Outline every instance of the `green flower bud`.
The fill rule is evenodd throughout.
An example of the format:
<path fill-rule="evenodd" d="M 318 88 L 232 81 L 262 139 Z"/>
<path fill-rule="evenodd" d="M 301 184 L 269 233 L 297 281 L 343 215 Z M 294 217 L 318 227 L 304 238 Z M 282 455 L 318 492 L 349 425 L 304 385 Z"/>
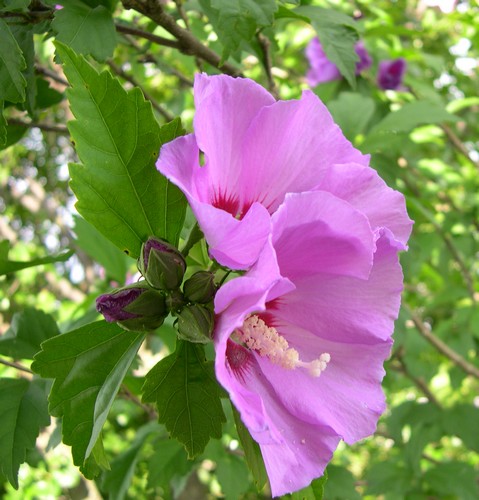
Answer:
<path fill-rule="evenodd" d="M 214 282 L 214 274 L 208 271 L 199 271 L 186 281 L 183 286 L 184 295 L 190 302 L 201 303 L 206 303 L 212 300 L 216 292 L 216 286 Z"/>
<path fill-rule="evenodd" d="M 176 290 L 181 284 L 186 268 L 186 263 L 181 253 L 176 248 L 165 241 L 154 238 L 149 238 L 142 246 L 141 251 L 141 255 L 138 261 L 138 268 L 147 281 L 152 287 L 163 290 Z"/>
<path fill-rule="evenodd" d="M 146 283 L 142 282 L 115 290 L 112 293 L 100 295 L 96 300 L 96 308 L 105 318 L 109 322 L 115 322 L 124 329 L 131 331 L 152 331 L 162 325 L 164 320 L 168 313 L 163 295 L 159 292 L 150 288 Z"/>
<path fill-rule="evenodd" d="M 196 343 L 207 343 L 211 341 L 214 324 L 214 315 L 213 311 L 204 306 L 195 304 L 184 307 L 178 315 L 178 321 L 177 325 L 178 329 L 178 335 L 181 339 Z"/>

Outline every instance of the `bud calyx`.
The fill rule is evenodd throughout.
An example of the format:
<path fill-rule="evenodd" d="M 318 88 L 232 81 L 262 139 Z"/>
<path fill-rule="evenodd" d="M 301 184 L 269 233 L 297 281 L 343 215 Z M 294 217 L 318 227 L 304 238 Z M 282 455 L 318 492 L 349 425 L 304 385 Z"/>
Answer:
<path fill-rule="evenodd" d="M 186 263 L 183 256 L 176 247 L 163 240 L 151 237 L 142 246 L 141 251 L 141 255 L 138 261 L 138 268 L 149 284 L 154 288 L 162 290 L 176 290 L 181 284 L 186 268 Z"/>
<path fill-rule="evenodd" d="M 113 292 L 99 296 L 96 300 L 96 305 L 97 311 L 103 315 L 108 322 L 115 322 L 124 329 L 132 331 L 151 331 L 161 326 L 168 313 L 163 295 L 159 292 L 150 288 L 144 281 L 112 291 Z"/>

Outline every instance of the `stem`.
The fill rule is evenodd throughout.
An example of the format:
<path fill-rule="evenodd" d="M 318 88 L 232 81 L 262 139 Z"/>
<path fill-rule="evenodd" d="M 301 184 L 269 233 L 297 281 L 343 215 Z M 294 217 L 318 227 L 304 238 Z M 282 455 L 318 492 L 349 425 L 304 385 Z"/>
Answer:
<path fill-rule="evenodd" d="M 262 50 L 263 56 L 263 64 L 266 75 L 268 82 L 268 87 L 272 95 L 277 99 L 279 98 L 277 89 L 272 73 L 272 64 L 270 52 L 269 50 L 270 46 L 270 40 L 265 36 L 261 33 L 257 33 L 257 39 L 259 43 Z"/>
<path fill-rule="evenodd" d="M 179 26 L 174 18 L 163 10 L 162 6 L 158 0 L 121 0 L 125 9 L 133 9 L 148 17 L 175 37 L 178 41 L 180 51 L 186 54 L 193 55 L 202 59 L 223 72 L 232 76 L 240 76 L 240 70 L 227 62 L 221 64 L 221 57 L 205 45 L 204 45 L 189 31 Z"/>
<path fill-rule="evenodd" d="M 179 49 L 180 47 L 179 43 L 173 40 L 168 39 L 160 36 L 155 35 L 149 32 L 136 28 L 122 25 L 118 24 L 115 24 L 116 31 L 123 34 L 127 34 L 141 37 L 150 41 L 157 44 L 168 47 Z"/>
<path fill-rule="evenodd" d="M 459 138 L 450 127 L 446 124 L 442 124 L 441 127 L 445 133 L 451 143 L 458 152 L 463 156 L 479 171 L 479 162 L 474 161 L 470 156 L 469 151 Z"/>
<path fill-rule="evenodd" d="M 466 287 L 473 302 L 477 302 L 477 298 L 474 285 L 474 280 L 467 265 L 464 261 L 460 252 L 455 245 L 449 234 L 445 233 L 441 226 L 436 221 L 432 215 L 418 202 L 412 199 L 410 201 L 425 217 L 433 226 L 436 231 L 441 237 L 450 253 L 457 263 L 466 285 Z M 404 176 L 404 181 L 408 187 L 412 187 L 409 181 Z M 421 198 L 418 195 L 417 198 Z"/>
<path fill-rule="evenodd" d="M 56 124 L 45 123 L 32 121 L 28 122 L 15 118 L 9 118 L 7 121 L 9 125 L 13 125 L 20 126 L 28 128 L 38 128 L 45 131 L 50 132 L 54 132 L 65 135 L 70 135 L 67 127 L 62 125 Z"/>
<path fill-rule="evenodd" d="M 429 342 L 442 354 L 453 362 L 457 366 L 469 375 L 479 379 L 479 368 L 469 362 L 458 353 L 452 349 L 440 339 L 433 334 L 431 330 L 427 327 L 418 315 L 404 303 L 404 307 L 420 334 Z"/>
<path fill-rule="evenodd" d="M 157 414 L 155 410 L 150 406 L 144 403 L 123 384 L 120 391 L 119 396 L 131 401 L 135 404 L 143 409 L 148 415 L 150 420 L 157 420 Z"/>
<path fill-rule="evenodd" d="M 202 239 L 203 235 L 202 231 L 199 227 L 198 223 L 195 223 L 189 234 L 187 239 L 181 252 L 185 258 L 186 258 L 188 254 L 191 249 L 196 243 Z"/>
<path fill-rule="evenodd" d="M 8 361 L 1 358 L 0 359 L 0 364 L 2 364 L 6 366 L 11 367 L 24 372 L 31 374 L 33 374 L 33 372 L 29 369 L 17 363 Z"/>
<path fill-rule="evenodd" d="M 136 40 L 129 35 L 123 34 L 124 37 L 127 43 L 137 51 L 141 57 L 139 61 L 143 63 L 152 63 L 156 65 L 159 69 L 166 73 L 171 74 L 175 76 L 185 85 L 191 87 L 193 86 L 193 81 L 184 75 L 179 71 L 175 68 L 168 65 L 164 62 L 158 59 L 152 54 L 138 44 Z"/>
<path fill-rule="evenodd" d="M 64 85 L 65 86 L 69 86 L 69 83 L 54 71 L 53 71 L 48 68 L 43 66 L 37 62 L 35 64 L 35 72 L 38 74 L 44 75 L 60 84 Z"/>
<path fill-rule="evenodd" d="M 438 407 L 442 409 L 442 406 L 431 391 L 425 381 L 421 378 L 414 376 L 409 370 L 404 360 L 404 349 L 400 348 L 393 354 L 392 358 L 394 358 L 398 361 L 398 365 L 391 364 L 391 368 L 401 373 L 411 380 L 426 397 L 429 401 Z"/>

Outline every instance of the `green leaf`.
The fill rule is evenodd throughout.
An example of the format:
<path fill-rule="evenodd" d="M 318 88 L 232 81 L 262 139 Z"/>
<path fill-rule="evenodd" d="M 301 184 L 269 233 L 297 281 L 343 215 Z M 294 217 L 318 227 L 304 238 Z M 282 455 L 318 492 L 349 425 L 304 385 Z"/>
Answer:
<path fill-rule="evenodd" d="M 5 122 L 6 127 L 2 132 L 2 123 L 5 121 L 0 111 L 0 149 L 6 149 L 12 145 L 18 142 L 28 132 L 28 128 L 23 126 L 18 125 L 8 124 Z M 0 109 L 1 107 L 1 101 L 0 103 Z M 6 135 L 1 136 L 5 133 Z M 1 143 L 3 139 L 3 144 Z"/>
<path fill-rule="evenodd" d="M 73 251 L 69 251 L 55 256 L 50 256 L 34 259 L 30 261 L 12 261 L 8 260 L 8 253 L 2 252 L 0 255 L 0 276 L 6 274 L 18 271 L 26 268 L 33 267 L 41 265 L 67 261 L 73 254 Z M 7 240 L 6 242 L 2 242 L 2 246 L 3 244 L 8 250 L 9 243 Z"/>
<path fill-rule="evenodd" d="M 189 458 L 193 458 L 201 454 L 211 437 L 220 438 L 222 434 L 221 423 L 226 421 L 220 399 L 220 389 L 214 375 L 213 363 L 205 361 L 204 350 L 203 346 L 178 340 L 175 353 L 163 359 L 147 374 L 143 390 L 143 402 L 156 402 L 159 414 L 159 422 L 164 424 L 171 435 L 183 444 L 188 453 Z"/>
<path fill-rule="evenodd" d="M 55 17 L 52 23 L 52 28 L 57 34 L 57 40 L 67 45 L 76 52 L 83 54 L 89 54 L 99 61 L 103 61 L 112 56 L 116 45 L 116 32 L 113 20 L 110 11 L 102 5 L 97 6 L 93 8 L 78 1 L 70 1 L 65 3 L 62 9 L 55 11 Z"/>
<path fill-rule="evenodd" d="M 258 28 L 262 27 L 271 26 L 274 20 L 274 14 L 278 8 L 275 0 L 201 0 L 200 2 L 210 16 L 210 20 L 223 46 L 222 61 L 225 61 L 229 55 L 237 50 L 243 40 L 248 41 L 252 39 Z"/>
<path fill-rule="evenodd" d="M 9 101 L 13 103 L 23 102 L 25 99 L 25 92 L 26 82 L 22 72 L 27 67 L 21 50 L 15 38 L 12 34 L 8 25 L 0 18 L 0 101 Z"/>
<path fill-rule="evenodd" d="M 102 482 L 102 490 L 108 492 L 109 498 L 117 500 L 123 500 L 126 496 L 133 477 L 136 465 L 141 456 L 142 449 L 145 443 L 151 435 L 159 430 L 158 424 L 154 422 L 150 422 L 135 431 L 135 438 L 131 446 L 117 456 L 111 463 L 111 470 L 103 474 Z"/>
<path fill-rule="evenodd" d="M 171 483 L 176 479 L 186 476 L 195 464 L 195 461 L 187 459 L 183 448 L 178 441 L 169 439 L 157 439 L 153 445 L 154 453 L 148 460 L 148 488 L 152 488 L 161 487 L 165 492 L 165 497 L 169 498 Z"/>
<path fill-rule="evenodd" d="M 70 165 L 71 186 L 78 199 L 76 207 L 82 216 L 123 251 L 135 258 L 139 256 L 141 244 L 150 236 L 164 238 L 173 244 L 177 244 L 186 208 L 186 200 L 176 187 L 159 173 L 154 166 L 161 144 L 184 132 L 178 119 L 160 129 L 153 115 L 150 103 L 145 100 L 139 89 L 135 88 L 128 92 L 107 72 L 98 73 L 83 57 L 77 55 L 67 47 L 57 43 L 57 51 L 64 62 L 65 74 L 73 87 L 67 91 L 72 111 L 77 119 L 69 123 L 69 128 L 83 165 Z"/>
<path fill-rule="evenodd" d="M 25 60 L 26 65 L 22 73 L 26 83 L 26 90 L 24 107 L 30 115 L 34 117 L 36 104 L 36 90 L 35 64 L 34 41 L 33 37 L 34 33 L 34 30 L 31 25 L 25 24 L 11 24 L 10 27 L 12 34 L 16 40 Z"/>
<path fill-rule="evenodd" d="M 239 412 L 232 406 L 235 424 L 240 441 L 245 454 L 246 462 L 253 476 L 254 481 L 258 491 L 262 490 L 268 481 L 268 478 L 260 448 L 257 442 L 253 440 L 247 428 L 242 421 Z"/>
<path fill-rule="evenodd" d="M 351 500 L 360 500 L 361 497 L 355 487 L 355 478 L 351 472 L 344 467 L 337 466 L 329 464 L 327 468 L 328 479 L 324 487 L 325 496 L 329 500 L 342 500 L 346 499 Z"/>
<path fill-rule="evenodd" d="M 59 92 L 51 87 L 46 79 L 38 77 L 36 79 L 36 86 L 37 92 L 36 101 L 36 105 L 38 109 L 45 109 L 55 105 L 61 102 L 64 98 L 64 94 Z"/>
<path fill-rule="evenodd" d="M 64 443 L 72 446 L 73 461 L 77 465 L 82 466 L 90 455 L 100 435 L 101 430 L 117 392 L 144 338 L 144 334 L 127 332 L 115 324 L 110 324 L 100 321 L 45 341 L 42 345 L 42 351 L 35 356 L 32 369 L 43 377 L 55 379 L 49 398 L 49 410 L 52 415 L 58 417 L 63 416 L 63 426 L 62 430 Z"/>
<path fill-rule="evenodd" d="M 458 120 L 456 116 L 446 111 L 446 109 L 436 103 L 427 101 L 414 101 L 404 105 L 397 111 L 390 113 L 380 122 L 379 122 L 370 133 L 387 132 L 391 131 L 396 132 L 408 132 L 420 125 L 425 124 L 431 125 L 431 124 L 447 122 L 454 122 Z"/>
<path fill-rule="evenodd" d="M 458 405 L 443 411 L 441 415 L 445 433 L 458 436 L 467 447 L 479 453 L 479 434 L 477 431 L 477 424 L 479 421 L 479 408 L 472 405 L 458 404 Z"/>
<path fill-rule="evenodd" d="M 3 111 L 4 103 L 1 99 L 0 102 L 0 148 L 4 148 L 6 146 L 7 142 L 7 123 L 4 116 L 3 115 Z"/>
<path fill-rule="evenodd" d="M 404 104 L 398 111 L 390 113 L 382 120 L 371 129 L 365 140 L 360 147 L 364 151 L 370 152 L 389 147 L 388 142 L 393 135 L 409 132 L 418 126 L 426 124 L 431 125 L 446 122 L 455 122 L 458 118 L 454 115 L 446 111 L 444 107 L 436 103 L 428 101 L 416 101 Z"/>
<path fill-rule="evenodd" d="M 335 121 L 340 127 L 347 138 L 353 142 L 357 135 L 362 134 L 373 115 L 375 110 L 375 103 L 373 99 L 356 93 L 346 92 L 342 92 L 338 99 L 328 103 L 328 107 Z"/>
<path fill-rule="evenodd" d="M 27 450 L 33 449 L 40 429 L 49 425 L 50 419 L 47 409 L 47 402 L 44 381 L 38 380 L 13 379 L 3 378 L 0 382 L 0 413 L 2 417 L 2 425 L 0 433 L 0 473 L 5 475 L 14 488 L 18 489 L 18 471 L 20 464 L 25 461 Z"/>
<path fill-rule="evenodd" d="M 204 457 L 214 461 L 216 463 L 215 472 L 217 478 L 224 496 L 228 500 L 235 500 L 243 497 L 243 493 L 250 488 L 248 469 L 243 458 L 236 455 L 226 446 L 219 440 L 213 440 L 209 442 L 204 454 Z"/>
<path fill-rule="evenodd" d="M 74 231 L 77 237 L 76 240 L 77 245 L 96 261 L 104 267 L 108 276 L 114 279 L 120 283 L 124 282 L 131 260 L 105 237 L 97 229 L 82 218 L 78 216 L 74 216 Z"/>
<path fill-rule="evenodd" d="M 294 13 L 304 17 L 309 18 L 311 24 L 317 32 L 323 48 L 326 55 L 331 62 L 335 63 L 342 75 L 346 78 L 350 85 L 354 88 L 356 83 L 355 76 L 356 63 L 360 60 L 355 51 L 354 46 L 358 39 L 358 24 L 350 17 L 336 10 L 322 8 L 315 6 L 302 6 L 293 10 Z"/>
<path fill-rule="evenodd" d="M 441 463 L 437 464 L 425 473 L 423 479 L 425 483 L 429 485 L 436 498 L 456 498 L 462 500 L 476 500 L 479 496 L 479 486 L 477 483 L 477 473 L 474 467 L 466 462 L 453 461 L 448 463 Z"/>
<path fill-rule="evenodd" d="M 368 484 L 366 493 L 370 495 L 378 495 L 395 493 L 402 498 L 406 498 L 406 494 L 410 489 L 413 482 L 413 471 L 406 467 L 395 458 L 383 462 L 377 463 L 372 466 L 367 475 Z"/>
<path fill-rule="evenodd" d="M 0 3 L 0 11 L 7 11 L 22 10 L 27 8 L 31 2 L 31 0 L 1 0 Z"/>
<path fill-rule="evenodd" d="M 6 333 L 0 339 L 0 353 L 7 356 L 17 359 L 33 359 L 34 355 L 40 350 L 40 344 L 44 341 L 59 334 L 57 325 L 52 316 L 36 309 L 30 308 L 26 308 L 21 312 L 14 313 L 10 327 Z"/>

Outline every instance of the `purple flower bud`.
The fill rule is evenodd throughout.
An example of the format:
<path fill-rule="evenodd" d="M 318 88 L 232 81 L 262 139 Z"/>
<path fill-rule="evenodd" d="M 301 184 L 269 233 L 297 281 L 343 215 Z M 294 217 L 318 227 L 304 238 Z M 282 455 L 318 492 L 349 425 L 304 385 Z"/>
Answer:
<path fill-rule="evenodd" d="M 150 285 L 155 288 L 163 290 L 175 290 L 181 285 L 186 267 L 186 263 L 181 253 L 172 245 L 165 241 L 155 238 L 150 238 L 142 245 L 141 256 L 138 262 L 138 268 Z"/>
<path fill-rule="evenodd" d="M 178 335 L 181 339 L 196 343 L 207 343 L 211 341 L 214 324 L 214 315 L 213 311 L 205 306 L 195 304 L 184 307 L 178 315 Z"/>
<path fill-rule="evenodd" d="M 206 303 L 212 300 L 216 292 L 216 286 L 214 282 L 214 274 L 208 271 L 200 271 L 196 273 L 184 283 L 183 289 L 185 297 L 191 302 L 200 303 Z"/>
<path fill-rule="evenodd" d="M 384 90 L 397 90 L 401 88 L 403 79 L 407 65 L 406 61 L 402 58 L 397 58 L 399 59 L 381 61 L 379 64 L 377 82 L 379 87 Z"/>
<path fill-rule="evenodd" d="M 103 315 L 108 322 L 115 322 L 120 326 L 127 330 L 134 331 L 150 331 L 160 327 L 168 313 L 165 304 L 165 300 L 161 292 L 151 289 L 144 281 L 136 284 L 124 287 L 107 294 L 103 294 L 96 299 L 96 305 L 97 311 Z"/>

